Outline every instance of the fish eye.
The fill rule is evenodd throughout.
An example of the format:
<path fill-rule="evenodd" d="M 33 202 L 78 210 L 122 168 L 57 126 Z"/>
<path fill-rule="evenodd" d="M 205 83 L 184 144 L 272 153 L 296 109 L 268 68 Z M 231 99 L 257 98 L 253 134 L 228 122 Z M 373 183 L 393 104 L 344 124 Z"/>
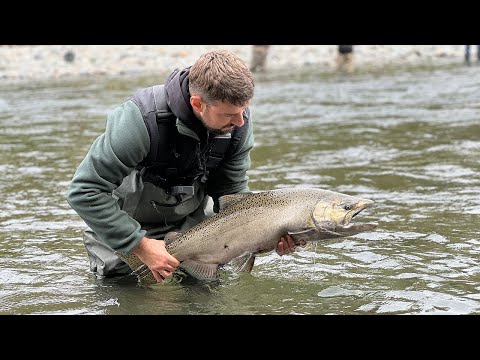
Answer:
<path fill-rule="evenodd" d="M 343 209 L 347 211 L 348 211 L 353 209 L 353 205 L 352 204 L 348 204 L 348 203 L 346 204 L 342 204 Z"/>

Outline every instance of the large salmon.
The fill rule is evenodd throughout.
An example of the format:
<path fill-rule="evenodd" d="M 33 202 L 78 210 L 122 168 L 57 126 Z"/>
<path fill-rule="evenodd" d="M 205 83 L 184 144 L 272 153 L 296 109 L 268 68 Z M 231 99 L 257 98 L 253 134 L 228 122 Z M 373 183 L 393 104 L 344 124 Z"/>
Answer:
<path fill-rule="evenodd" d="M 193 277 L 204 280 L 216 278 L 219 266 L 229 263 L 234 264 L 234 269 L 251 271 L 256 254 L 268 252 L 275 249 L 281 236 L 288 234 L 297 241 L 302 240 L 309 242 L 345 237 L 374 229 L 378 223 L 363 223 L 353 222 L 352 218 L 366 208 L 373 204 L 372 200 L 364 199 L 341 193 L 315 188 L 286 188 L 252 193 L 244 193 L 224 196 L 219 199 L 220 211 L 183 233 L 170 232 L 165 236 L 166 250 L 180 262 L 180 267 Z M 139 277 L 139 282 L 143 284 L 157 283 L 147 266 L 139 260 L 132 252 L 129 256 L 119 255 Z"/>

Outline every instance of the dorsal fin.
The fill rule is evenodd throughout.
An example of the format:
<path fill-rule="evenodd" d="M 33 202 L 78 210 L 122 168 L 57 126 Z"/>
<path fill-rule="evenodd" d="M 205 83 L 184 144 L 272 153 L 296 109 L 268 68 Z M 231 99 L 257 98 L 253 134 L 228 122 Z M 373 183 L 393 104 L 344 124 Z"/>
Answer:
<path fill-rule="evenodd" d="M 247 193 L 242 193 L 232 194 L 226 195 L 219 197 L 218 201 L 219 203 L 219 211 L 225 210 L 226 209 L 233 204 L 242 199 L 254 193 L 250 192 L 245 192 Z"/>

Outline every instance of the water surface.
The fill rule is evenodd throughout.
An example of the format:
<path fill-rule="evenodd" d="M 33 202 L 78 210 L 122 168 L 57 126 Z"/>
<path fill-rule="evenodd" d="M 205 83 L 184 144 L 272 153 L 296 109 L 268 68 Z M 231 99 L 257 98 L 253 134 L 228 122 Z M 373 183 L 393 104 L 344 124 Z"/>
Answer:
<path fill-rule="evenodd" d="M 65 201 L 65 193 L 75 170 L 93 141 L 104 129 L 107 113 L 130 96 L 135 89 L 161 82 L 164 77 L 95 78 L 71 81 L 0 83 L 0 193 L 3 205 L 0 212 L 0 314 L 478 314 L 480 310 L 480 232 L 478 228 L 480 211 L 480 74 L 478 67 L 465 68 L 460 66 L 440 69 L 420 69 L 413 71 L 367 72 L 346 76 L 301 71 L 294 74 L 271 73 L 257 76 L 256 95 L 251 105 L 256 143 L 252 156 L 249 187 L 253 190 L 312 186 L 372 199 L 376 204 L 361 215 L 362 220 L 380 222 L 376 230 L 347 238 L 319 243 L 282 257 L 274 253 L 259 256 L 251 274 L 236 274 L 225 270 L 217 283 L 177 282 L 145 288 L 137 286 L 133 278 L 100 280 L 90 273 L 81 235 L 86 225 Z"/>

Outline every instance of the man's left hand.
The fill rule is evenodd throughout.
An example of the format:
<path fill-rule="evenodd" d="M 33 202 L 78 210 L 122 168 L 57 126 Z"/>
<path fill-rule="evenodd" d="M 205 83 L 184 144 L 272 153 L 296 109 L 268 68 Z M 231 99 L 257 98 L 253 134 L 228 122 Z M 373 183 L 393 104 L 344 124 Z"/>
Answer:
<path fill-rule="evenodd" d="M 276 250 L 277 254 L 281 256 L 284 255 L 289 254 L 295 251 L 296 246 L 300 245 L 302 247 L 306 245 L 306 241 L 302 240 L 297 243 L 294 240 L 290 235 L 285 235 L 280 238 L 280 240 L 277 245 Z"/>

